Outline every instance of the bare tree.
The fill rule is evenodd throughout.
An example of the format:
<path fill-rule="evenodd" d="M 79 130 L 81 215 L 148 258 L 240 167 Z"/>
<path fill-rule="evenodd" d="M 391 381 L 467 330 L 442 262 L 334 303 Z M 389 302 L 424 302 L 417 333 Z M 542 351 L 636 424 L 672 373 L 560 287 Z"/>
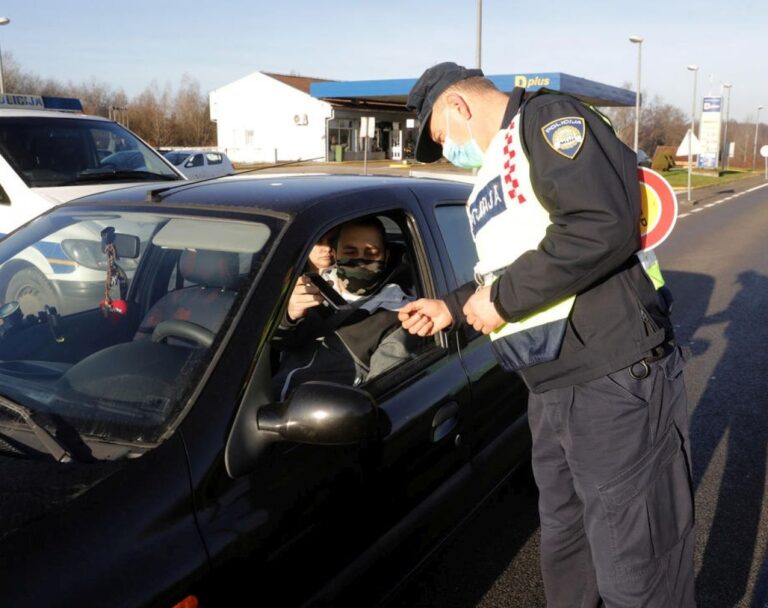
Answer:
<path fill-rule="evenodd" d="M 182 146 L 210 145 L 216 139 L 212 121 L 210 119 L 209 105 L 207 96 L 201 93 L 199 83 L 188 75 L 186 73 L 182 78 L 181 84 L 173 105 L 173 117 L 175 129 L 175 143 Z"/>
<path fill-rule="evenodd" d="M 639 135 L 639 147 L 652 156 L 657 146 L 679 146 L 689 126 L 688 116 L 679 108 L 664 102 L 661 97 L 655 96 L 647 106 L 642 109 L 641 113 Z"/>
<path fill-rule="evenodd" d="M 140 95 L 132 100 L 129 106 L 129 112 L 131 127 L 138 135 L 156 147 L 164 147 L 174 144 L 170 102 L 171 94 L 169 84 L 158 96 L 157 89 L 157 83 L 153 82 L 150 86 L 145 89 Z"/>

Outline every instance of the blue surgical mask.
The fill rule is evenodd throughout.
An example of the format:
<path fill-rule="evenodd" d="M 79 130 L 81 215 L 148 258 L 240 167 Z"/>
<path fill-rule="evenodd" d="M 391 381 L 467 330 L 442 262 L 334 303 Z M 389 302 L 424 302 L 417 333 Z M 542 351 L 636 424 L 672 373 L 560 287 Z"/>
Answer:
<path fill-rule="evenodd" d="M 449 120 L 446 113 L 446 137 L 442 147 L 444 157 L 450 162 L 459 168 L 472 169 L 482 167 L 484 154 L 479 145 L 472 135 L 471 128 L 467 122 L 467 126 L 470 136 L 469 140 L 463 144 L 459 145 L 450 137 Z"/>

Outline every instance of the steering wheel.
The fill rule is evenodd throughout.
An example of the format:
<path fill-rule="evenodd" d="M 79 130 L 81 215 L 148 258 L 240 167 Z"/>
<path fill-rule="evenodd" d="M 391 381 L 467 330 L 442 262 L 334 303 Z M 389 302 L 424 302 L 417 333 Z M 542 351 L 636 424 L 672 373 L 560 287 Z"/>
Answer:
<path fill-rule="evenodd" d="M 173 337 L 193 342 L 201 347 L 208 348 L 212 345 L 215 335 L 213 332 L 202 326 L 189 321 L 177 320 L 166 320 L 157 324 L 152 333 L 152 341 L 158 343 L 170 337 Z"/>

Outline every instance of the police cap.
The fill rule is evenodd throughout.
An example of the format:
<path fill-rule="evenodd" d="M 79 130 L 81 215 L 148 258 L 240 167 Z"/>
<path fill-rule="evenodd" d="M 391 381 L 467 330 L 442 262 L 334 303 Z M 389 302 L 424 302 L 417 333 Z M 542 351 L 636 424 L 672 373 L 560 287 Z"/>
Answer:
<path fill-rule="evenodd" d="M 423 162 L 434 162 L 442 156 L 442 147 L 431 139 L 429 127 L 430 118 L 434 103 L 445 90 L 455 83 L 469 78 L 485 76 L 481 69 L 469 69 L 452 62 L 443 62 L 427 69 L 418 80 L 410 91 L 407 102 L 407 107 L 416 112 L 420 123 L 420 128 L 416 148 L 416 159 Z"/>

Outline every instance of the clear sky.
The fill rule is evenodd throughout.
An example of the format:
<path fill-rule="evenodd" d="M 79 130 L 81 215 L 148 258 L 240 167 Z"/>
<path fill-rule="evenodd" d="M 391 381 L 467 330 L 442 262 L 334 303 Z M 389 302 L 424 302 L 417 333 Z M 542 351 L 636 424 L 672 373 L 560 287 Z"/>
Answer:
<path fill-rule="evenodd" d="M 11 53 L 22 68 L 45 78 L 77 83 L 96 80 L 124 90 L 130 97 L 140 92 L 153 81 L 176 88 L 185 72 L 197 80 L 205 92 L 257 71 L 275 71 L 343 80 L 417 77 L 427 66 L 448 59 L 468 66 L 475 64 L 477 0 L 290 0 L 237 2 L 228 0 L 141 0 L 96 2 L 83 0 L 11 0 L 0 3 L 0 13 L 12 22 L 0 28 L 0 48 Z M 610 0 L 484 0 L 482 66 L 486 74 L 562 72 L 618 86 L 635 82 L 637 47 L 628 41 L 629 34 L 645 37 L 642 46 L 642 90 L 690 112 L 694 79 L 686 64 L 698 64 L 698 94 L 719 94 L 721 82 L 732 82 L 731 118 L 754 120 L 757 105 L 768 103 L 768 1 Z M 768 121 L 768 108 L 760 116 Z"/>

